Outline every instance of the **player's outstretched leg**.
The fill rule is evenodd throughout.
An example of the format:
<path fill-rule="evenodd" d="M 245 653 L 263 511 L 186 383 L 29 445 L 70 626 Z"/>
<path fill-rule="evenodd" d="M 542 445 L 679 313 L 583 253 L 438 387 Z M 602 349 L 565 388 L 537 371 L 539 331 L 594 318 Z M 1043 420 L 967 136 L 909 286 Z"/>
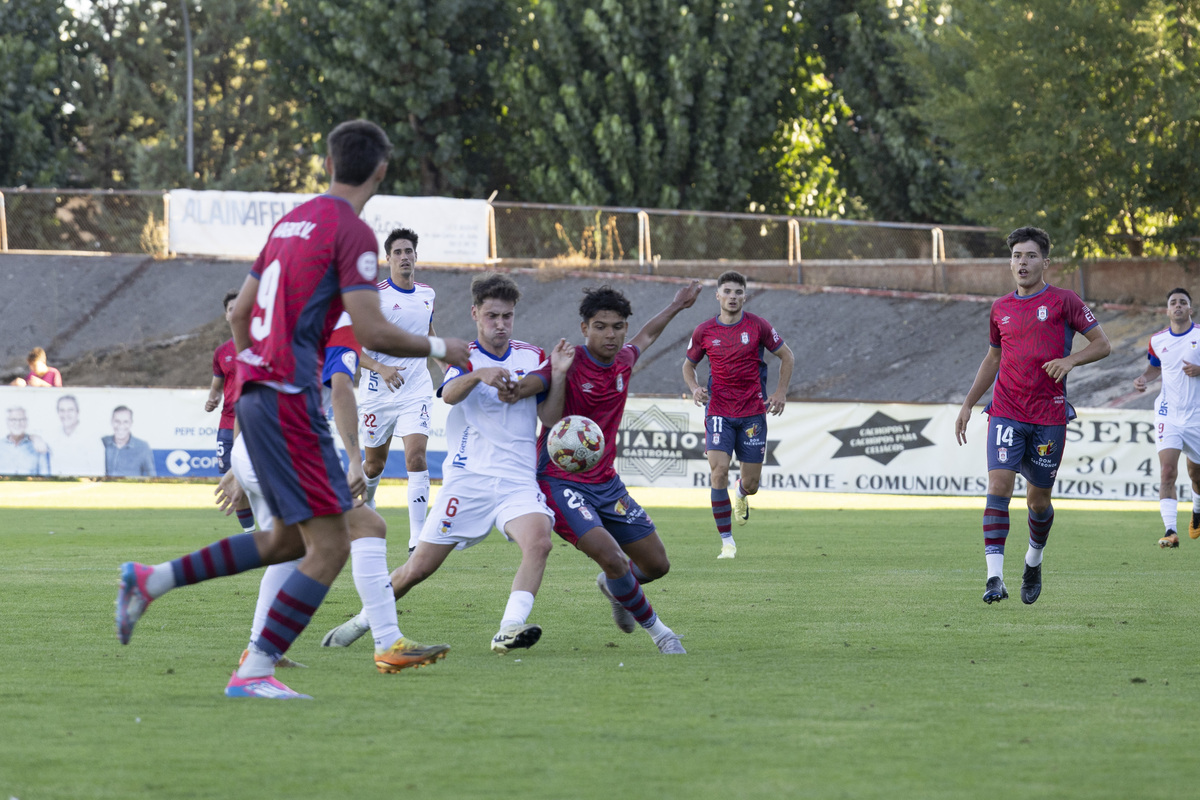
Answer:
<path fill-rule="evenodd" d="M 985 558 L 988 576 L 983 597 L 984 602 L 990 604 L 1006 598 L 1008 594 L 1003 581 L 1004 548 L 1009 529 L 1009 507 L 1011 498 L 999 495 L 987 494 L 982 524 L 985 546 Z"/>
<path fill-rule="evenodd" d="M 151 602 L 173 588 L 238 573 L 261 566 L 262 562 L 254 536 L 250 534 L 238 534 L 218 541 L 206 547 L 177 559 L 151 567 L 133 562 L 127 562 L 121 566 L 120 585 L 116 601 L 116 631 L 119 642 L 128 645 L 134 627 Z"/>
<path fill-rule="evenodd" d="M 611 593 L 648 633 L 662 654 L 686 654 L 678 635 L 663 623 L 652 607 L 639 582 L 630 570 L 618 579 L 608 578 L 607 585 Z"/>

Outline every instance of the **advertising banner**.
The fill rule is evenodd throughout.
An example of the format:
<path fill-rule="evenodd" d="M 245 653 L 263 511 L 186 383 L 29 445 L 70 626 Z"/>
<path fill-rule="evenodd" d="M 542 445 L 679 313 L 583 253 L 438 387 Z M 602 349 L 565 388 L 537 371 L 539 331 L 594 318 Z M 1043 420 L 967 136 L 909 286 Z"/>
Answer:
<path fill-rule="evenodd" d="M 987 485 L 985 438 L 992 435 L 986 416 L 976 413 L 969 424 L 966 445 L 958 446 L 953 433 L 958 406 L 934 405 L 792 402 L 781 417 L 768 417 L 767 452 L 762 475 L 763 490 L 983 496 Z M 0 404 L 5 408 L 6 426 L 0 445 L 0 474 L 150 477 L 215 477 L 217 473 L 216 431 L 220 411 L 204 412 L 207 390 L 124 388 L 0 388 Z M 1064 454 L 1054 490 L 1055 497 L 1155 500 L 1159 492 L 1153 413 L 1148 410 L 1083 409 L 1067 429 Z M 704 410 L 681 398 L 630 397 L 619 431 L 616 467 L 627 484 L 636 487 L 706 487 L 710 471 L 704 454 Z M 449 406 L 433 399 L 427 457 L 432 478 L 440 479 L 446 451 L 445 428 Z M 406 476 L 401 442 L 396 440 L 383 477 L 398 478 Z M 1191 501 L 1190 486 L 1181 468 L 1180 500 Z M 1018 476 L 1017 493 L 1025 489 Z"/>
<path fill-rule="evenodd" d="M 271 229 L 282 216 L 316 195 L 260 192 L 198 191 L 180 189 L 170 192 L 169 249 L 178 254 L 255 258 L 264 245 Z M 408 227 L 419 235 L 418 260 L 427 264 L 469 265 L 483 263 L 489 257 L 488 206 L 487 201 L 432 197 L 405 197 L 376 195 L 367 202 L 361 218 L 376 232 L 381 256 L 386 237 L 397 227 Z"/>

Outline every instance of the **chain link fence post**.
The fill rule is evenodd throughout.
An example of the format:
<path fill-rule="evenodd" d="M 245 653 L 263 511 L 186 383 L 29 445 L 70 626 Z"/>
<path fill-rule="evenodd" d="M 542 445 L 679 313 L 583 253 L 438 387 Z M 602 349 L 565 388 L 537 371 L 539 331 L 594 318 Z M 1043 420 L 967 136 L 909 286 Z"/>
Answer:
<path fill-rule="evenodd" d="M 0 191 L 0 251 L 7 252 L 8 248 L 7 231 L 7 222 L 5 208 L 5 200 L 4 193 Z"/>

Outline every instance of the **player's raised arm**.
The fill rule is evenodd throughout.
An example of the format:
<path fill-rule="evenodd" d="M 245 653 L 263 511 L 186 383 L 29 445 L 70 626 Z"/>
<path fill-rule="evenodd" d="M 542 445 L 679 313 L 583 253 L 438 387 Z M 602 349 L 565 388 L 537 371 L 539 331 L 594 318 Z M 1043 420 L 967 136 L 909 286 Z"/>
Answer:
<path fill-rule="evenodd" d="M 355 337 L 363 347 L 397 357 L 434 357 L 456 366 L 465 367 L 469 364 L 468 343 L 463 340 L 416 336 L 391 325 L 383 316 L 380 310 L 376 292 L 360 291 L 342 292 L 343 303 L 351 318 Z"/>
<path fill-rule="evenodd" d="M 551 368 L 551 383 L 546 396 L 538 407 L 538 420 L 548 428 L 562 418 L 565 399 L 567 375 L 576 355 L 575 346 L 561 338 L 550 353 Z"/>
<path fill-rule="evenodd" d="M 669 323 L 681 310 L 691 307 L 700 293 L 701 285 L 698 280 L 693 280 L 689 285 L 678 290 L 673 299 L 664 309 L 646 323 L 630 343 L 638 348 L 639 352 L 643 352 L 656 341 Z"/>
<path fill-rule="evenodd" d="M 966 430 L 973 407 L 994 382 L 998 373 L 1001 361 L 1001 351 L 999 347 L 989 345 L 988 351 L 980 365 L 973 383 L 969 390 L 961 408 L 955 424 L 956 439 L 960 445 L 967 443 Z"/>

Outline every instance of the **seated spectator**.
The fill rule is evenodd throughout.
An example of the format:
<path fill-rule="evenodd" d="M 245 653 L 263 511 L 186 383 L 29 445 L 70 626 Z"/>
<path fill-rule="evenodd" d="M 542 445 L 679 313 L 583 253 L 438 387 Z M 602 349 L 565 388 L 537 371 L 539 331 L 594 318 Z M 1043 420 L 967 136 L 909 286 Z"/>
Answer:
<path fill-rule="evenodd" d="M 156 477 L 153 453 L 147 441 L 131 436 L 133 417 L 133 411 L 124 405 L 115 408 L 111 420 L 114 435 L 102 437 L 105 453 L 105 472 L 106 476 L 127 477 Z"/>
<path fill-rule="evenodd" d="M 48 366 L 46 360 L 46 354 L 43 348 L 35 346 L 26 359 L 29 366 L 29 372 L 24 378 L 18 377 L 12 381 L 12 385 L 19 386 L 54 387 L 59 387 L 63 386 L 61 373 L 58 369 Z"/>
<path fill-rule="evenodd" d="M 41 437 L 27 433 L 28 418 L 25 409 L 21 407 L 10 407 L 6 413 L 6 421 L 9 434 L 0 440 L 0 474 L 9 475 L 49 475 L 49 458 L 48 449 Z"/>

